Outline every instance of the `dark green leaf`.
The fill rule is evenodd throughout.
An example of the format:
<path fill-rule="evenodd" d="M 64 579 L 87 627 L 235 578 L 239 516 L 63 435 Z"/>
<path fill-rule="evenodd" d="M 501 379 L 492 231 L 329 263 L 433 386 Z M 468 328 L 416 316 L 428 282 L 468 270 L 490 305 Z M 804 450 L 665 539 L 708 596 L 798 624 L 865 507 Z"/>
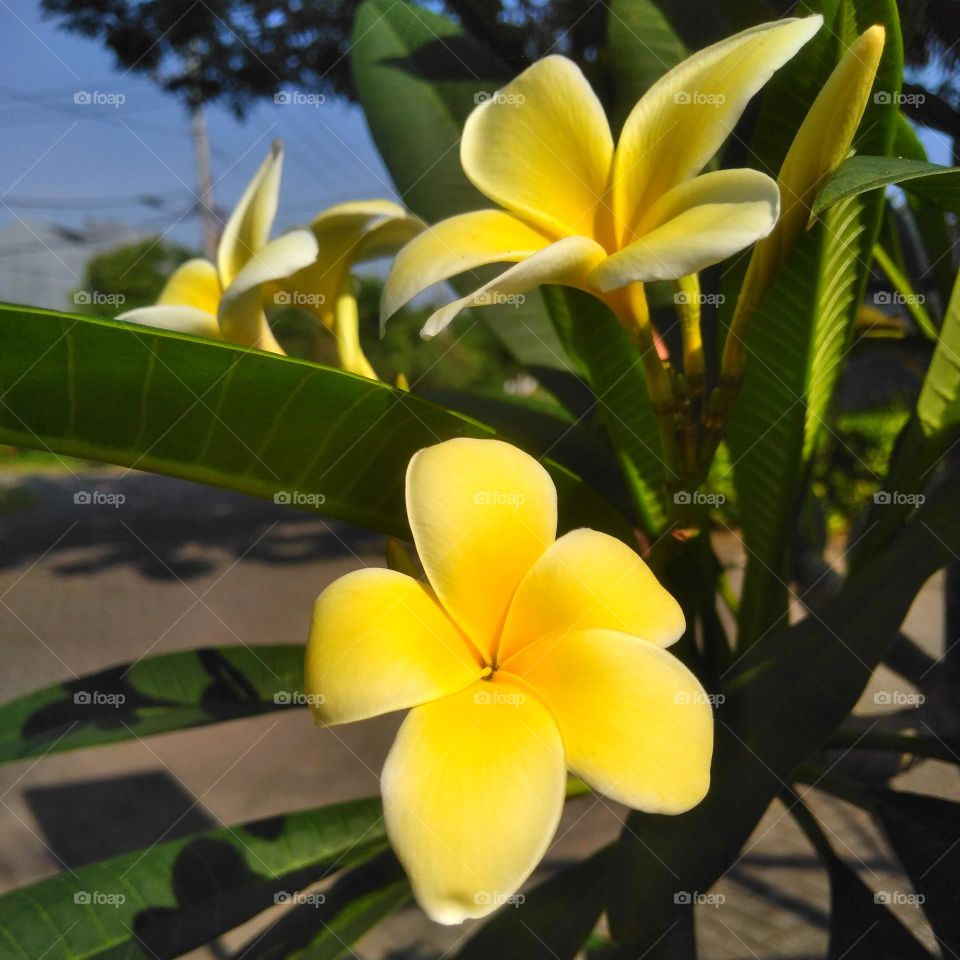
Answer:
<path fill-rule="evenodd" d="M 875 502 L 867 513 L 863 525 L 864 533 L 854 545 L 849 558 L 852 568 L 864 560 L 883 544 L 914 508 L 917 498 L 928 484 L 938 463 L 955 441 L 960 427 L 960 278 L 958 276 L 941 328 L 938 340 L 918 398 L 916 410 L 898 440 L 882 488 L 889 496 L 886 502 Z"/>
<path fill-rule="evenodd" d="M 386 848 L 379 799 L 367 799 L 286 815 L 170 841 L 35 883 L 0 897 L 0 931 L 4 956 L 14 960 L 137 960 L 175 957 L 207 942 L 273 905 L 280 894 L 293 894 L 334 871 L 359 863 Z"/>
<path fill-rule="evenodd" d="M 656 536 L 666 527 L 667 517 L 664 490 L 666 480 L 656 419 L 647 391 L 642 362 L 632 342 L 611 311 L 595 297 L 582 292 L 552 286 L 544 288 L 543 296 L 556 329 L 578 370 L 593 390 L 597 407 L 619 457 L 623 471 L 631 488 L 639 521 L 649 535 Z"/>
<path fill-rule="evenodd" d="M 482 424 L 380 383 L 306 362 L 131 324 L 10 306 L 0 308 L 0 390 L 0 441 L 177 476 L 298 505 L 390 535 L 407 537 L 403 489 L 406 464 L 418 449 L 457 436 L 489 437 L 493 432 Z M 548 463 L 559 489 L 567 526 L 586 525 L 612 531 L 613 509 L 569 472 Z M 618 534 L 630 538 L 621 520 Z"/>
<path fill-rule="evenodd" d="M 578 953 L 598 922 L 603 906 L 603 883 L 609 857 L 609 848 L 604 848 L 590 857 L 560 870 L 553 876 L 499 911 L 471 937 L 457 955 L 457 960 L 539 960 L 571 960 Z"/>
<path fill-rule="evenodd" d="M 373 138 L 407 206 L 430 224 L 451 215 L 491 205 L 467 180 L 459 164 L 459 140 L 466 117 L 485 94 L 489 95 L 510 80 L 511 72 L 500 60 L 447 18 L 418 5 L 387 0 L 366 0 L 357 12 L 350 55 L 357 89 Z M 521 363 L 566 368 L 566 359 L 546 316 L 538 293 L 532 290 L 519 305 L 483 307 L 480 314 Z M 463 294 L 481 285 L 481 274 L 471 271 L 457 285 Z"/>
<path fill-rule="evenodd" d="M 411 895 L 409 885 L 393 853 L 387 852 L 341 876 L 326 893 L 322 903 L 306 903 L 295 908 L 236 952 L 232 960 L 335 960 L 346 955 L 355 956 L 349 947 L 366 932 L 391 913 L 409 901 Z"/>
<path fill-rule="evenodd" d="M 923 897 L 923 909 L 946 956 L 956 954 L 960 949 L 960 804 L 936 797 L 898 791 L 878 790 L 874 794 L 876 814 L 894 851 L 906 870 L 915 891 Z"/>
<path fill-rule="evenodd" d="M 947 167 L 906 158 L 867 156 L 854 156 L 845 161 L 820 192 L 812 212 L 817 215 L 843 199 L 891 185 L 898 185 L 908 192 L 942 208 L 956 212 L 960 211 L 960 167 Z"/>
<path fill-rule="evenodd" d="M 0 706 L 0 763 L 67 750 L 104 744 L 274 711 L 295 703 L 303 688 L 303 645 L 208 648 L 149 657 L 42 689 Z"/>
<path fill-rule="evenodd" d="M 931 960 L 930 955 L 903 924 L 887 907 L 885 897 L 891 895 L 890 891 L 875 892 L 868 888 L 853 869 L 834 855 L 827 862 L 830 878 L 831 900 L 831 927 L 828 960 Z"/>
<path fill-rule="evenodd" d="M 727 699 L 716 711 L 716 739 L 711 789 L 704 801 L 688 813 L 671 817 L 633 813 L 615 851 L 608 908 L 612 930 L 621 941 L 651 944 L 674 922 L 673 894 L 678 890 L 707 890 L 730 865 L 771 800 L 787 782 L 793 770 L 811 754 L 848 715 L 900 627 L 917 593 L 932 574 L 953 560 L 960 547 L 960 478 L 954 476 L 937 490 L 892 539 L 887 549 L 875 554 L 848 577 L 836 597 L 799 624 L 770 633 L 756 642 L 735 664 L 720 687 Z"/>
<path fill-rule="evenodd" d="M 687 51 L 665 16 L 652 0 L 612 0 L 608 15 L 608 44 L 613 84 L 616 96 L 612 120 L 613 130 L 619 130 L 630 111 L 643 94 L 664 74 L 686 57 Z"/>
<path fill-rule="evenodd" d="M 734 463 L 734 477 L 748 561 L 740 609 L 740 641 L 748 645 L 786 615 L 790 539 L 800 496 L 805 488 L 805 470 L 824 422 L 842 366 L 857 310 L 868 241 L 865 211 L 856 199 L 834 210 L 824 222 L 800 239 L 786 267 L 751 320 L 747 341 L 748 356 L 743 388 L 732 415 L 727 439 Z"/>

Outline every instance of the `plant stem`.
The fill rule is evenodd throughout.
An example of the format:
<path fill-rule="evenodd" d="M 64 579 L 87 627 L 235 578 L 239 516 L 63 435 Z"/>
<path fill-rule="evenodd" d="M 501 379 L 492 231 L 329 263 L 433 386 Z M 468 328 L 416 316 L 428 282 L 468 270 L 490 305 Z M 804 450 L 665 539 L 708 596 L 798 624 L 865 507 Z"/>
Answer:
<path fill-rule="evenodd" d="M 914 292 L 908 280 L 897 267 L 892 259 L 879 243 L 873 247 L 872 254 L 875 260 L 887 276 L 897 292 L 903 299 L 904 304 L 922 332 L 929 339 L 935 342 L 938 338 L 938 332 L 935 324 L 923 305 L 922 300 Z"/>

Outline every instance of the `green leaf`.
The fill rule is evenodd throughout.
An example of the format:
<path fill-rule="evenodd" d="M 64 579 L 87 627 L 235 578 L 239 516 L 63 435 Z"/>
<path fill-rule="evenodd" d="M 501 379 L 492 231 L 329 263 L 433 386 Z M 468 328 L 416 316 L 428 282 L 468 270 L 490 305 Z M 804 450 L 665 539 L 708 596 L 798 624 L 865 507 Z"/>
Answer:
<path fill-rule="evenodd" d="M 793 627 L 770 632 L 747 650 L 722 679 L 720 691 L 727 698 L 716 710 L 716 738 L 711 787 L 706 799 L 688 813 L 671 817 L 632 813 L 615 850 L 608 893 L 610 925 L 618 940 L 649 946 L 673 924 L 676 911 L 672 898 L 677 889 L 705 891 L 728 869 L 768 806 L 799 764 L 816 751 L 852 710 L 871 675 L 896 636 L 914 598 L 932 574 L 953 561 L 960 548 L 960 477 L 942 485 L 896 534 L 887 549 L 871 555 L 862 567 L 851 573 L 834 599 Z"/>
<path fill-rule="evenodd" d="M 805 471 L 829 408 L 859 304 L 866 229 L 863 209 L 857 200 L 831 211 L 826 220 L 800 239 L 788 263 L 752 319 L 747 337 L 748 358 L 743 388 L 731 418 L 727 440 L 734 463 L 734 478 L 748 561 L 740 609 L 740 643 L 749 644 L 786 615 L 789 547 L 799 497 L 805 488 Z"/>
<path fill-rule="evenodd" d="M 747 366 L 743 389 L 730 423 L 728 441 L 735 463 L 734 477 L 748 560 L 740 611 L 740 643 L 747 645 L 786 618 L 790 544 L 794 519 L 813 450 L 824 426 L 853 326 L 870 274 L 871 254 L 881 221 L 883 197 L 850 199 L 825 214 L 825 219 L 798 242 L 785 268 L 752 319 L 747 337 Z M 807 56 L 815 59 L 818 73 L 828 72 L 859 33 L 874 23 L 882 23 L 888 33 L 874 88 L 890 96 L 870 99 L 855 141 L 858 149 L 888 150 L 893 141 L 898 113 L 895 103 L 902 76 L 902 51 L 896 5 L 890 0 L 820 0 L 827 26 Z M 790 147 L 783 135 L 765 151 L 772 160 Z M 780 80 L 772 103 L 786 113 L 789 100 Z M 804 83 L 804 99 L 816 93 Z"/>
<path fill-rule="evenodd" d="M 890 495 L 885 502 L 874 502 L 863 521 L 863 533 L 850 552 L 849 561 L 852 568 L 867 559 L 884 544 L 915 507 L 918 497 L 928 484 L 938 463 L 955 441 L 960 430 L 960 277 L 958 275 L 943 322 L 936 346 L 919 395 L 915 412 L 898 439 L 882 489 Z"/>
<path fill-rule="evenodd" d="M 916 160 L 892 157 L 854 156 L 845 161 L 825 185 L 815 203 L 813 210 L 814 217 L 842 200 L 873 190 L 893 185 L 901 186 L 904 190 L 937 206 L 955 212 L 960 212 L 960 167 L 947 167 Z"/>
<path fill-rule="evenodd" d="M 345 956 L 355 956 L 349 946 L 387 916 L 407 903 L 411 897 L 410 887 L 395 857 L 388 852 L 343 874 L 326 893 L 322 903 L 305 903 L 288 912 L 269 928 L 258 934 L 234 954 L 233 960 L 333 960 Z"/>
<path fill-rule="evenodd" d="M 875 894 L 846 863 L 834 856 L 827 861 L 830 879 L 831 899 L 831 927 L 828 960 L 931 960 L 930 955 L 907 928 L 884 904 L 882 898 L 886 891 Z"/>
<path fill-rule="evenodd" d="M 557 332 L 580 373 L 592 388 L 598 409 L 615 448 L 632 494 L 639 521 L 648 534 L 655 538 L 667 525 L 667 510 L 664 498 L 665 474 L 657 423 L 647 390 L 642 361 L 630 339 L 610 310 L 596 298 L 586 293 L 548 285 L 542 293 Z"/>
<path fill-rule="evenodd" d="M 788 788 L 782 796 L 783 801 L 820 856 L 829 874 L 831 897 L 831 926 L 828 959 L 836 960 L 931 960 L 929 955 L 906 927 L 886 907 L 888 891 L 879 891 L 876 895 L 865 885 L 856 872 L 837 856 L 821 825 L 797 795 Z"/>
<path fill-rule="evenodd" d="M 132 960 L 174 957 L 203 944 L 273 905 L 278 894 L 293 894 L 334 871 L 359 863 L 386 848 L 380 803 L 377 799 L 365 799 L 271 818 L 236 827 L 226 827 L 167 842 L 47 879 L 0 897 L 0 931 L 4 956 L 14 960 Z"/>
<path fill-rule="evenodd" d="M 164 732 L 256 715 L 294 705 L 303 688 L 303 645 L 207 648 L 150 657 L 44 688 L 0 706 L 0 763 L 85 747 L 102 745 Z"/>
<path fill-rule="evenodd" d="M 0 306 L 0 392 L 0 441 L 172 475 L 298 505 L 390 535 L 408 537 L 403 490 L 406 465 L 417 449 L 457 436 L 490 437 L 490 428 L 388 385 L 302 361 L 135 325 L 20 307 Z M 591 525 L 630 539 L 625 524 L 603 500 L 569 472 L 547 463 L 557 485 L 567 526 Z"/>
<path fill-rule="evenodd" d="M 445 390 L 441 391 L 420 392 L 423 396 L 443 406 L 471 416 L 494 428 L 499 437 L 517 445 L 537 458 L 549 457 L 582 478 L 623 513 L 630 513 L 630 507 L 623 479 L 615 453 L 603 431 L 588 429 L 589 417 L 575 419 L 565 411 L 559 416 L 554 409 L 547 410 L 536 404 L 511 397 L 500 397 Z"/>
<path fill-rule="evenodd" d="M 923 907 L 945 956 L 956 954 L 960 947 L 960 804 L 940 798 L 913 793 L 878 789 L 874 791 L 875 811 L 894 852 L 905 868 L 915 891 L 923 897 Z"/>
<path fill-rule="evenodd" d="M 510 69 L 451 20 L 420 5 L 384 0 L 366 0 L 357 11 L 351 47 L 351 57 L 356 86 L 372 137 L 406 205 L 429 223 L 491 203 L 468 182 L 459 165 L 459 140 L 466 117 L 485 94 L 490 95 L 512 78 Z M 567 364 L 536 291 L 530 291 L 522 304 L 484 306 L 479 314 L 521 363 L 565 369 Z M 485 274 L 472 271 L 453 284 L 464 294 L 480 286 Z"/>
<path fill-rule="evenodd" d="M 604 905 L 604 881 L 610 849 L 604 848 L 588 858 L 563 869 L 525 894 L 518 896 L 517 902 L 503 907 L 471 937 L 456 956 L 456 960 L 567 960 L 576 956 L 597 924 Z"/>
<path fill-rule="evenodd" d="M 609 7 L 608 18 L 608 47 L 613 85 L 616 95 L 611 125 L 615 131 L 619 130 L 632 108 L 653 83 L 687 56 L 687 51 L 665 16 L 652 0 L 613 0 Z"/>
<path fill-rule="evenodd" d="M 944 319 L 939 338 L 919 395 L 916 412 L 920 427 L 925 437 L 951 436 L 954 430 L 960 426 L 960 277 L 958 275 Z"/>

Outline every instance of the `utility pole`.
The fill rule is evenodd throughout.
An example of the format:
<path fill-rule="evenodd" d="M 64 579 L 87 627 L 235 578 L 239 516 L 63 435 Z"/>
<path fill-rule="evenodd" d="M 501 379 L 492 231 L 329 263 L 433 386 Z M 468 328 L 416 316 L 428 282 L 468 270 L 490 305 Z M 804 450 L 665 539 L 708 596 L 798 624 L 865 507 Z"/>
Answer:
<path fill-rule="evenodd" d="M 191 108 L 191 125 L 197 175 L 197 192 L 196 197 L 202 224 L 204 254 L 210 260 L 215 262 L 220 230 L 214 207 L 213 188 L 210 166 L 210 154 L 205 115 L 202 104 L 198 103 Z"/>

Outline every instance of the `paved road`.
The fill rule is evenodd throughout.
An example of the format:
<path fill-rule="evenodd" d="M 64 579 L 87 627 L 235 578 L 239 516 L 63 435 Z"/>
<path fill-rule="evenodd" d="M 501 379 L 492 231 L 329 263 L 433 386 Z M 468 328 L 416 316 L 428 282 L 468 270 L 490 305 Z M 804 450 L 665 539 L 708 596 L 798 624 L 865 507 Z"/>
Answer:
<path fill-rule="evenodd" d="M 0 499 L 0 617 L 4 654 L 0 693 L 5 698 L 143 655 L 213 644 L 297 642 L 305 639 L 313 599 L 326 583 L 361 564 L 382 565 L 382 543 L 378 537 L 286 508 L 186 483 L 134 473 L 18 478 Z M 0 884 L 6 888 L 124 849 L 138 848 L 164 836 L 375 793 L 379 769 L 397 724 L 395 717 L 318 732 L 304 712 L 296 711 L 1 767 Z M 715 888 L 725 902 L 698 910 L 698 939 L 705 959 L 822 957 L 826 942 L 828 895 L 825 877 L 789 817 L 773 807 L 750 842 L 745 860 Z M 851 810 L 818 795 L 812 800 L 849 857 L 874 889 L 909 889 L 868 821 Z M 465 931 L 432 925 L 413 907 L 397 914 L 356 947 L 361 958 L 433 956 L 455 944 Z M 624 811 L 601 797 L 572 801 L 544 869 L 594 850 L 617 835 Z M 938 583 L 933 582 L 911 615 L 910 628 L 935 653 L 939 644 Z M 929 763 L 905 776 L 913 788 L 957 796 L 955 769 Z M 252 923 L 223 942 L 227 949 L 244 942 L 258 926 Z M 115 503 L 75 503 L 75 494 L 96 492 Z M 901 689 L 904 684 L 889 674 L 876 682 Z M 735 566 L 740 557 L 729 540 L 724 551 Z M 903 913 L 904 920 L 920 928 L 919 916 Z"/>

